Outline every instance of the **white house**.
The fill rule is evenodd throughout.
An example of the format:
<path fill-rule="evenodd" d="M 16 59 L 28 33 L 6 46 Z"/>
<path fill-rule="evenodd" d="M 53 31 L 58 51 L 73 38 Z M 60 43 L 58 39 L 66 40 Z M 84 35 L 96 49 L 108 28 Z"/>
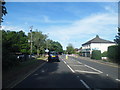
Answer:
<path fill-rule="evenodd" d="M 82 56 L 89 57 L 91 56 L 89 55 L 91 55 L 93 50 L 101 50 L 101 53 L 104 53 L 102 52 L 107 51 L 108 47 L 114 45 L 116 45 L 115 42 L 110 41 L 106 40 L 105 40 L 101 38 L 97 35 L 96 36 L 96 37 L 89 41 L 83 44 L 82 45 Z"/>

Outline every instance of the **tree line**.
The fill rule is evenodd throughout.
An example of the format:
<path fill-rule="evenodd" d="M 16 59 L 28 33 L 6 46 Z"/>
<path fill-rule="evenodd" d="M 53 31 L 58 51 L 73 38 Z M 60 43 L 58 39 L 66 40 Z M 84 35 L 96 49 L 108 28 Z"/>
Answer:
<path fill-rule="evenodd" d="M 24 34 L 26 33 L 22 31 L 23 30 L 16 32 L 17 31 L 12 31 L 0 30 L 0 33 L 2 33 L 2 54 L 3 66 L 5 67 L 12 66 L 16 65 L 20 63 L 17 59 L 16 61 L 17 58 L 15 57 L 20 54 L 29 55 L 31 54 L 31 43 L 29 42 L 32 42 L 32 53 L 37 55 L 38 56 L 44 54 L 45 54 L 45 50 L 47 49 L 51 51 L 57 51 L 58 53 L 62 53 L 63 51 L 62 45 L 59 42 L 51 40 L 52 39 L 49 39 L 47 35 L 42 33 L 41 31 L 33 31 L 32 34 L 32 41 L 31 38 L 31 33 L 28 33 L 28 35 Z"/>

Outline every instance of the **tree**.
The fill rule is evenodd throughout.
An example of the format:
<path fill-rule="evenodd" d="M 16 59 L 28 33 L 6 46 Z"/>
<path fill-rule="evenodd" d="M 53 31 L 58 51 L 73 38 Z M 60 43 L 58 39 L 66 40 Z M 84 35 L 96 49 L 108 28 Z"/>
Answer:
<path fill-rule="evenodd" d="M 118 27 L 118 35 L 116 35 L 114 41 L 118 44 L 117 48 L 118 47 L 117 51 L 115 52 L 119 54 L 117 58 L 120 60 L 120 27 Z M 120 64 L 120 61 L 119 62 Z"/>
<path fill-rule="evenodd" d="M 4 0 L 0 0 L 0 11 L 2 11 L 2 13 L 0 15 L 0 23 L 3 22 L 3 17 L 2 19 L 3 15 L 6 15 L 7 14 L 7 10 L 5 6 L 6 2 Z"/>
<path fill-rule="evenodd" d="M 32 38 L 33 46 L 36 48 L 37 54 L 38 55 L 43 52 L 44 52 L 44 49 L 46 45 L 46 42 L 45 41 L 47 37 L 47 35 L 43 34 L 41 33 L 43 32 L 38 31 L 40 32 L 36 31 L 34 32 L 32 32 Z M 31 34 L 29 32 L 28 35 L 29 40 L 30 40 Z"/>
<path fill-rule="evenodd" d="M 71 54 L 75 53 L 74 48 L 72 44 L 68 44 L 67 48 L 66 46 L 68 54 Z"/>
<path fill-rule="evenodd" d="M 118 35 L 115 36 L 116 39 L 113 40 L 118 44 L 120 44 L 120 28 L 118 26 Z"/>
<path fill-rule="evenodd" d="M 23 31 L 16 32 L 14 31 L 6 31 L 2 30 L 2 47 L 11 53 L 14 53 L 15 55 L 16 52 L 27 53 L 27 50 L 29 50 L 29 47 L 28 43 L 27 39 L 28 41 L 27 37 Z"/>
<path fill-rule="evenodd" d="M 60 53 L 64 52 L 63 51 L 62 45 L 58 42 L 53 41 L 52 43 L 51 41 L 51 45 L 50 50 L 52 51 L 56 51 Z"/>

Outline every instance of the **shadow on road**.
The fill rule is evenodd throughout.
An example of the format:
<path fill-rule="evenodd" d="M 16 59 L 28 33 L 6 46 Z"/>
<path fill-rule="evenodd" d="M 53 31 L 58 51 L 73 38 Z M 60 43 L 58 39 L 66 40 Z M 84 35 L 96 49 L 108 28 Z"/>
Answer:
<path fill-rule="evenodd" d="M 60 64 L 56 62 L 51 62 L 53 63 L 47 63 L 35 72 L 32 74 L 27 78 L 17 85 L 15 88 L 86 88 L 86 86 L 79 80 L 82 80 L 91 88 L 101 89 L 102 87 L 102 89 L 107 88 L 118 88 L 118 83 L 114 80 L 106 76 L 105 76 L 98 74 L 89 74 L 85 73 L 87 74 L 79 73 L 73 73 L 69 70 L 68 70 L 69 68 L 65 66 L 64 65 L 66 64 L 61 64 L 62 66 L 58 65 Z"/>

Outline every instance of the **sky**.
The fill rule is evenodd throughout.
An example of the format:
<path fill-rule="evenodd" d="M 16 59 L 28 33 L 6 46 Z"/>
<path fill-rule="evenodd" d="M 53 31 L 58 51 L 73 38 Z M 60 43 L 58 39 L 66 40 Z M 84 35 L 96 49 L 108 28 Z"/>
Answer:
<path fill-rule="evenodd" d="M 36 29 L 43 32 L 43 34 L 47 34 L 49 39 L 60 42 L 63 47 L 64 51 L 70 42 L 72 44 L 74 48 L 80 48 L 82 44 L 92 39 L 97 35 L 101 38 L 112 41 L 114 40 L 116 35 L 117 35 L 118 19 L 118 2 L 7 2 L 5 6 L 6 6 L 8 13 L 7 15 L 2 18 L 4 18 L 4 22 L 2 24 L 2 28 L 6 30 L 14 31 L 18 31 L 23 30 L 26 34 L 26 36 L 29 31 L 30 33 L 30 26 L 33 26 L 33 31 L 36 31 Z"/>

